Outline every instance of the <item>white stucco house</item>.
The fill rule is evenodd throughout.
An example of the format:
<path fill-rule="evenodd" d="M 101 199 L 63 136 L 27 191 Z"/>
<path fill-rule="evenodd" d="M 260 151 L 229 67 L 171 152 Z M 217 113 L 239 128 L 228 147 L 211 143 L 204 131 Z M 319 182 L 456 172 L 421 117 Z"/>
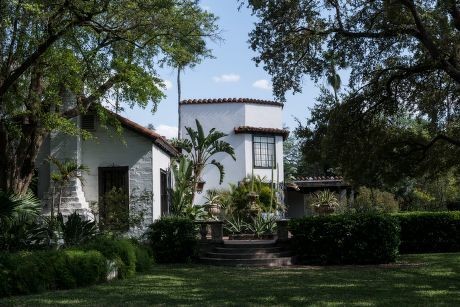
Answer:
<path fill-rule="evenodd" d="M 91 208 L 93 203 L 100 202 L 103 195 L 115 187 L 121 189 L 129 195 L 129 202 L 126 209 L 130 212 L 143 211 L 144 219 L 138 230 L 130 228 L 131 232 L 142 233 L 145 228 L 163 214 L 167 213 L 169 205 L 168 190 L 170 186 L 170 168 L 171 158 L 177 156 L 177 151 L 166 139 L 154 132 L 120 115 L 114 114 L 122 128 L 122 135 L 117 134 L 112 126 L 103 127 L 95 114 L 86 114 L 73 119 L 80 127 L 91 132 L 93 138 L 85 141 L 79 136 L 71 136 L 61 133 L 52 133 L 45 141 L 36 162 L 38 174 L 38 181 L 37 194 L 43 200 L 45 211 L 49 212 L 52 199 L 51 195 L 53 184 L 50 175 L 56 168 L 47 161 L 47 157 L 53 156 L 62 161 L 72 160 L 89 168 L 89 173 L 82 172 L 83 184 L 78 180 L 73 180 L 70 185 L 65 188 L 61 208 L 63 215 L 69 214 L 75 211 L 92 219 Z M 134 203 L 131 200 L 143 194 L 143 201 Z"/>
<path fill-rule="evenodd" d="M 272 177 L 272 168 L 274 175 L 274 182 L 281 184 L 284 180 L 283 157 L 283 142 L 290 132 L 282 127 L 282 116 L 283 104 L 279 102 L 264 100 L 244 98 L 225 98 L 223 99 L 192 99 L 180 101 L 179 112 L 180 117 L 179 126 L 181 137 L 187 137 L 185 127 L 192 127 L 196 129 L 195 119 L 199 119 L 206 134 L 212 127 L 227 134 L 224 140 L 233 146 L 236 156 L 236 162 L 227 154 L 219 154 L 215 158 L 224 165 L 225 175 L 223 183 L 219 186 L 219 173 L 217 169 L 210 166 L 205 168 L 202 178 L 206 183 L 204 192 L 195 196 L 195 204 L 203 204 L 205 200 L 206 190 L 220 188 L 227 188 L 229 183 L 239 183 L 245 176 L 253 174 L 263 177 L 270 181 Z"/>

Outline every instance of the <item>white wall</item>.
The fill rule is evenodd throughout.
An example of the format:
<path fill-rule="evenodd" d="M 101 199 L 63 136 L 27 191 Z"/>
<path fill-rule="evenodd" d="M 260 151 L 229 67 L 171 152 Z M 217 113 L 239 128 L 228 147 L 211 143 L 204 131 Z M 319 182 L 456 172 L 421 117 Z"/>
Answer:
<path fill-rule="evenodd" d="M 269 128 L 273 128 L 282 129 L 282 110 L 281 106 L 270 105 L 256 104 L 251 104 L 247 103 L 243 104 L 245 109 L 245 125 L 247 126 Z"/>
<path fill-rule="evenodd" d="M 161 170 L 169 171 L 171 159 L 167 154 L 156 146 L 152 145 L 152 160 L 153 182 L 153 203 L 152 220 L 158 219 L 161 215 L 161 195 L 160 176 Z"/>
<path fill-rule="evenodd" d="M 153 163 L 152 148 L 152 141 L 143 136 L 126 129 L 121 136 L 117 135 L 110 127 L 109 130 L 98 127 L 93 133 L 94 139 L 88 140 L 82 142 L 82 163 L 90 168 L 90 173 L 84 175 L 84 181 L 83 191 L 88 202 L 99 200 L 98 189 L 98 167 L 125 166 L 129 166 L 129 187 L 130 197 L 132 198 L 134 194 L 138 195 L 142 193 L 154 193 L 152 167 Z M 141 209 L 145 212 L 144 219 L 144 227 L 153 222 L 155 207 L 159 206 L 159 197 L 153 196 L 153 203 L 145 204 L 143 208 L 129 208 L 135 211 Z"/>
<path fill-rule="evenodd" d="M 205 190 L 217 188 L 228 188 L 229 183 L 235 184 L 246 176 L 251 174 L 253 162 L 252 153 L 252 134 L 235 134 L 234 127 L 245 126 L 282 129 L 282 108 L 277 106 L 243 103 L 217 103 L 215 104 L 190 104 L 180 105 L 181 119 L 181 133 L 182 137 L 186 137 L 185 127 L 188 126 L 196 129 L 195 119 L 198 119 L 202 125 L 206 134 L 212 127 L 229 135 L 224 139 L 233 146 L 237 160 L 235 161 L 227 155 L 221 154 L 216 155 L 215 159 L 224 165 L 225 175 L 222 185 L 219 185 L 218 169 L 210 165 L 205 169 L 202 177 L 206 181 Z M 276 158 L 279 166 L 280 182 L 283 180 L 283 141 L 281 136 L 276 136 Z M 254 174 L 271 180 L 271 169 L 255 169 Z M 197 194 L 195 198 L 195 203 L 202 204 L 205 200 L 206 190 L 201 194 Z M 276 169 L 275 172 L 274 180 L 276 180 Z"/>

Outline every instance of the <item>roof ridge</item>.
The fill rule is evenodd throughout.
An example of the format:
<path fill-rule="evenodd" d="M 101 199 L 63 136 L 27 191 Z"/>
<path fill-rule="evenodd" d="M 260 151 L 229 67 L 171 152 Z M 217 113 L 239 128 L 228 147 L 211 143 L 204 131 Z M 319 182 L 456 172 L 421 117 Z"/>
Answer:
<path fill-rule="evenodd" d="M 206 104 L 229 103 L 247 103 L 260 104 L 280 106 L 282 107 L 285 105 L 281 102 L 275 101 L 262 99 L 250 98 L 200 98 L 198 99 L 185 99 L 180 101 L 179 103 L 180 105 L 189 104 Z"/>

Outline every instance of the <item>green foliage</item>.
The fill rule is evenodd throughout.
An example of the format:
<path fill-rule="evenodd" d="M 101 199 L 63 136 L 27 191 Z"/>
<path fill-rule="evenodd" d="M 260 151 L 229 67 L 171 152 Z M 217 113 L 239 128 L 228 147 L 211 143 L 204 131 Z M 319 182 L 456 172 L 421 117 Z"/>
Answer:
<path fill-rule="evenodd" d="M 0 254 L 0 275 L 2 279 L 0 282 L 0 296 L 5 296 L 19 294 L 27 294 L 45 291 L 45 290 L 66 289 L 73 288 L 77 286 L 86 286 L 101 282 L 106 280 L 107 266 L 105 257 L 97 251 L 61 250 L 59 251 L 43 251 L 8 253 L 4 253 Z"/>
<path fill-rule="evenodd" d="M 109 231 L 116 231 L 123 232 L 129 230 L 129 218 L 130 214 L 129 209 L 129 196 L 123 189 L 114 187 L 103 196 L 102 196 L 100 201 L 99 208 L 100 215 L 99 224 L 102 229 Z"/>
<path fill-rule="evenodd" d="M 263 235 L 267 235 L 274 234 L 276 229 L 276 219 L 275 217 L 271 215 L 267 215 L 265 216 L 261 214 L 256 215 L 258 216 L 253 217 L 251 222 L 247 224 L 247 229 L 250 233 L 254 234 L 255 238 L 261 238 Z"/>
<path fill-rule="evenodd" d="M 349 211 L 360 213 L 393 213 L 399 211 L 399 206 L 398 202 L 393 194 L 388 192 L 370 188 L 365 187 L 361 187 L 356 191 L 357 195 L 353 203 L 349 204 Z"/>
<path fill-rule="evenodd" d="M 114 237 L 104 236 L 100 235 L 80 247 L 86 250 L 94 250 L 98 251 L 102 254 L 108 259 L 116 262 L 118 269 L 118 277 L 122 279 L 130 277 L 134 275 L 136 270 L 136 247 L 130 240 L 126 239 L 122 239 Z"/>
<path fill-rule="evenodd" d="M 401 253 L 418 253 L 441 252 L 456 252 L 460 251 L 460 212 L 416 212 L 395 214 L 394 216 L 399 220 L 401 228 L 401 244 L 400 249 Z"/>
<path fill-rule="evenodd" d="M 149 253 L 149 250 L 147 246 L 142 245 L 138 243 L 139 244 L 135 244 L 136 265 L 136 272 L 145 272 L 149 270 L 152 265 L 153 261 Z"/>
<path fill-rule="evenodd" d="M 185 212 L 186 208 L 191 207 L 193 198 L 193 180 L 191 180 L 193 172 L 193 166 L 192 162 L 184 156 L 180 156 L 180 157 L 172 162 L 171 167 L 174 177 L 175 183 L 174 187 L 171 192 L 172 204 L 171 209 L 171 213 L 175 215 L 181 215 Z"/>
<path fill-rule="evenodd" d="M 155 262 L 160 263 L 181 263 L 190 261 L 196 252 L 198 231 L 192 220 L 183 217 L 167 216 L 157 220 L 152 224 L 149 227 L 145 235 L 149 242 Z"/>
<path fill-rule="evenodd" d="M 250 36 L 251 47 L 257 53 L 255 63 L 262 64 L 272 77 L 274 95 L 283 101 L 288 91 L 301 92 L 304 78 L 308 77 L 317 83 L 325 78 L 332 87 L 332 92 L 322 88 L 318 103 L 312 110 L 312 116 L 299 131 L 306 165 L 318 164 L 317 170 L 324 173 L 329 170 L 353 180 L 355 184 L 376 187 L 395 184 L 403 177 L 418 177 L 427 173 L 434 174 L 458 165 L 458 157 L 460 153 L 460 139 L 459 110 L 456 106 L 460 101 L 460 59 L 458 55 L 459 35 L 458 1 L 434 1 L 430 0 L 410 1 L 323 0 L 315 1 L 303 0 L 279 2 L 275 0 L 257 1 L 249 0 L 249 4 L 258 20 Z M 337 91 L 341 84 L 339 76 L 344 70 L 349 77 L 345 90 L 339 95 Z M 443 63 L 448 57 L 456 68 L 452 70 Z"/>
<path fill-rule="evenodd" d="M 317 213 L 321 215 L 332 213 L 333 213 L 340 204 L 337 196 L 336 193 L 326 189 L 313 194 L 313 196 L 310 204 Z"/>
<path fill-rule="evenodd" d="M 220 176 L 219 182 L 221 185 L 225 174 L 223 166 L 221 163 L 212 158 L 217 154 L 228 154 L 234 160 L 236 160 L 234 149 L 228 142 L 221 140 L 226 134 L 213 128 L 209 130 L 208 134 L 205 134 L 204 130 L 200 122 L 196 119 L 196 131 L 191 127 L 185 127 L 188 138 L 185 138 L 178 141 L 177 144 L 187 154 L 189 159 L 192 161 L 193 169 L 193 178 L 194 184 L 200 180 L 203 169 L 207 166 L 212 165 L 218 168 Z M 192 189 L 196 189 L 194 185 Z"/>
<path fill-rule="evenodd" d="M 95 221 L 85 221 L 76 211 L 67 217 L 67 221 L 65 223 L 62 214 L 58 215 L 58 220 L 63 239 L 66 246 L 73 246 L 82 244 L 89 240 L 96 235 L 98 231 L 97 226 Z"/>
<path fill-rule="evenodd" d="M 284 211 L 285 209 L 283 205 L 278 202 L 276 195 L 276 189 L 270 187 L 270 183 L 265 182 L 264 179 L 258 176 L 248 176 L 241 181 L 238 185 L 230 184 L 230 190 L 217 190 L 220 198 L 223 211 L 226 216 L 236 216 L 241 217 L 244 221 L 249 221 L 260 212 L 272 213 L 276 211 Z M 257 194 L 257 199 L 253 202 L 251 202 L 250 197 L 251 192 Z"/>
<path fill-rule="evenodd" d="M 40 244 L 41 239 L 40 232 L 40 226 L 38 222 L 38 218 L 41 211 L 40 201 L 34 196 L 32 192 L 29 192 L 22 196 L 11 193 L 0 191 L 0 250 L 17 250 Z"/>
<path fill-rule="evenodd" d="M 107 267 L 106 258 L 99 252 L 95 250 L 84 251 L 80 250 L 65 250 L 64 252 L 67 257 L 67 268 L 75 280 L 75 282 L 78 287 L 90 285 L 106 281 L 107 271 Z M 60 272 L 55 272 L 59 276 Z"/>
<path fill-rule="evenodd" d="M 399 224 L 396 218 L 386 215 L 379 215 L 359 214 L 357 215 L 336 215 L 307 217 L 291 220 L 289 226 L 293 237 L 291 243 L 292 249 L 299 255 L 300 259 L 303 263 L 314 264 L 366 264 L 387 263 L 395 261 L 398 251 L 398 247 L 400 242 L 399 235 Z"/>
<path fill-rule="evenodd" d="M 224 227 L 225 230 L 232 234 L 241 234 L 246 233 L 248 224 L 242 219 L 238 216 L 231 216 L 231 217 L 225 220 Z"/>
<path fill-rule="evenodd" d="M 70 6 L 68 2 L 44 2 L 40 0 L 27 0 L 16 2 L 1 2 L 0 15 L 4 17 L 0 31 L 0 45 L 4 47 L 0 53 L 0 62 L 2 66 L 2 82 L 0 86 L 0 99 L 2 103 L 0 134 L 9 136 L 0 147 L 1 161 L 6 162 L 0 164 L 0 189 L 16 189 L 22 194 L 27 188 L 38 150 L 49 132 L 53 130 L 76 134 L 81 132 L 70 118 L 94 107 L 100 107 L 105 100 L 117 100 L 117 112 L 125 106 L 132 107 L 137 105 L 145 109 L 150 103 L 153 111 L 164 96 L 162 89 L 164 84 L 157 72 L 160 67 L 170 64 L 194 65 L 211 54 L 205 43 L 218 37 L 216 19 L 212 14 L 203 10 L 197 1 L 158 0 L 122 0 L 118 1 L 104 0 L 93 2 L 82 0 L 73 0 Z M 63 107 L 65 93 L 75 93 L 74 99 L 79 103 L 72 108 Z"/>
<path fill-rule="evenodd" d="M 408 180 L 402 181 L 396 192 L 401 200 L 401 208 L 405 211 L 443 211 L 448 209 L 449 204 L 455 203 L 460 200 L 460 179 L 458 175 L 458 171 L 454 169 L 446 173 L 439 173 L 435 176 L 418 178 L 415 180 Z"/>

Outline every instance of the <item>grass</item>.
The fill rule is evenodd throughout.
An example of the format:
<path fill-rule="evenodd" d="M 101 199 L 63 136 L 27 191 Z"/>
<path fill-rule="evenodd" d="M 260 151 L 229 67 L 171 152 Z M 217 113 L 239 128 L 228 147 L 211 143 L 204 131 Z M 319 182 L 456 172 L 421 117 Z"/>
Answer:
<path fill-rule="evenodd" d="M 120 280 L 95 286 L 73 290 L 49 292 L 37 295 L 13 297 L 0 300 L 0 305 L 12 305 L 16 306 L 27 305 L 104 305 L 109 306 L 124 305 L 238 305 L 345 305 L 378 306 L 416 305 L 421 306 L 442 305 L 460 305 L 460 254 L 447 254 L 406 255 L 399 259 L 399 265 L 381 266 L 292 267 L 284 268 L 231 268 L 194 265 L 156 265 L 149 273 L 126 280 Z"/>

